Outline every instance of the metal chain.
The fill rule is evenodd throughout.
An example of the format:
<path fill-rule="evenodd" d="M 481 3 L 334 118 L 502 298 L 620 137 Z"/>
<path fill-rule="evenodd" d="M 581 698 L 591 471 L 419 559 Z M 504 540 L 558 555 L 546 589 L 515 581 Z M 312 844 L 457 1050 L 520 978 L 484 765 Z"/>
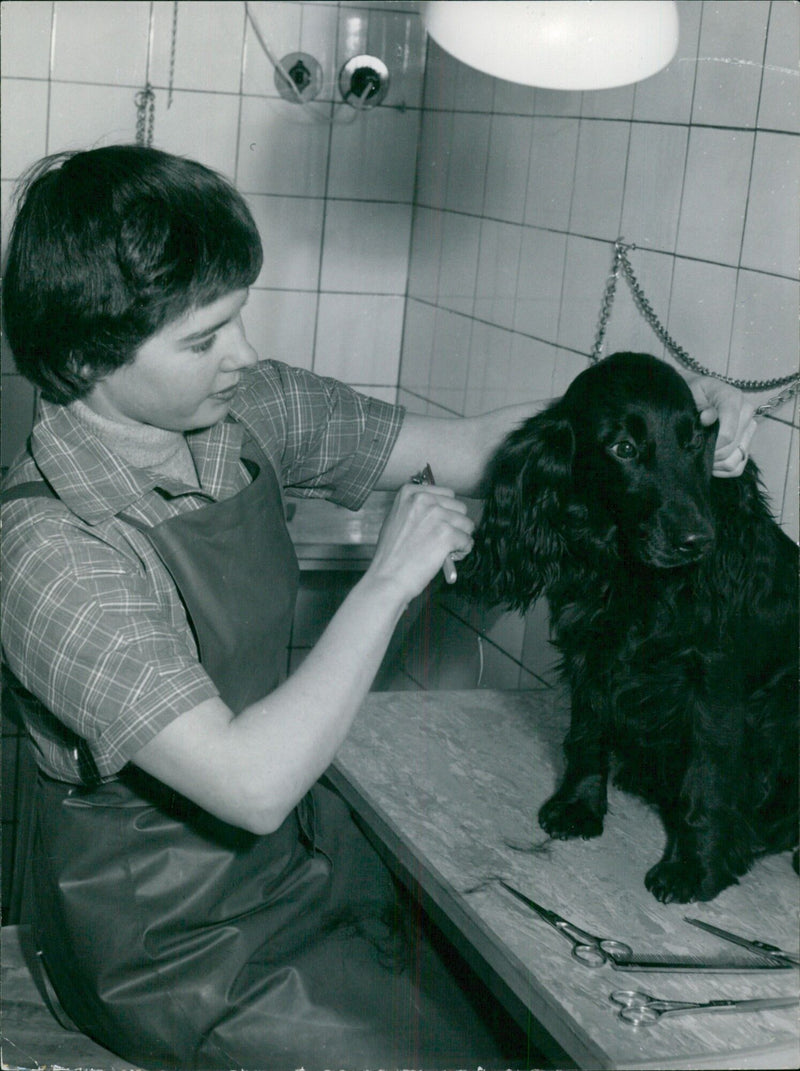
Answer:
<path fill-rule="evenodd" d="M 155 110 L 155 93 L 149 81 L 143 89 L 136 94 L 135 101 L 137 111 L 136 132 L 136 144 L 142 146 L 151 148 L 153 139 Z"/>
<path fill-rule="evenodd" d="M 171 108 L 173 97 L 173 92 L 176 52 L 178 21 L 178 0 L 174 0 L 173 7 L 170 54 L 169 79 L 167 109 Z"/>
<path fill-rule="evenodd" d="M 620 237 L 616 241 L 612 267 L 605 287 L 594 345 L 590 355 L 592 362 L 600 360 L 620 273 L 624 275 L 632 293 L 636 305 L 655 334 L 683 366 L 700 375 L 714 377 L 747 392 L 756 392 L 783 388 L 778 394 L 761 405 L 756 409 L 756 414 L 760 415 L 781 406 L 800 393 L 800 373 L 763 381 L 737 379 L 713 371 L 704 367 L 679 346 L 662 325 L 645 295 L 636 277 L 627 254 L 631 250 L 636 248 L 634 244 L 626 244 Z"/>

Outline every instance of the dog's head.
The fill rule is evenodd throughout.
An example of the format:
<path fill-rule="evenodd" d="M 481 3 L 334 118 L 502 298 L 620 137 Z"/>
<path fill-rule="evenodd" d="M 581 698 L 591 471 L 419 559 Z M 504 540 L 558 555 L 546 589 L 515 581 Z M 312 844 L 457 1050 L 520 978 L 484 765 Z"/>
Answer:
<path fill-rule="evenodd" d="M 523 609 L 542 593 L 559 572 L 563 555 L 600 565 L 611 556 L 656 569 L 672 569 L 696 563 L 711 547 L 715 536 L 710 501 L 710 487 L 716 427 L 703 428 L 688 384 L 671 366 L 647 354 L 617 353 L 587 369 L 572 382 L 564 397 L 514 431 L 500 447 L 489 470 L 486 506 L 476 533 L 476 548 L 465 562 L 467 582 L 488 601 Z"/>

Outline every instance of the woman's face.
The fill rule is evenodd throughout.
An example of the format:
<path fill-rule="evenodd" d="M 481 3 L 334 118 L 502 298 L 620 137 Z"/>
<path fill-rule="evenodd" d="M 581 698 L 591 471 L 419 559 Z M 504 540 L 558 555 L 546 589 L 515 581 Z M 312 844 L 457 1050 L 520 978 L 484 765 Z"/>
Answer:
<path fill-rule="evenodd" d="M 185 431 L 211 426 L 226 417 L 242 371 L 257 362 L 257 355 L 246 339 L 241 320 L 241 310 L 248 297 L 247 289 L 238 289 L 169 323 L 140 347 L 131 363 L 119 368 L 95 384 L 84 402 L 101 416 L 124 423 L 139 423 L 170 430 Z"/>

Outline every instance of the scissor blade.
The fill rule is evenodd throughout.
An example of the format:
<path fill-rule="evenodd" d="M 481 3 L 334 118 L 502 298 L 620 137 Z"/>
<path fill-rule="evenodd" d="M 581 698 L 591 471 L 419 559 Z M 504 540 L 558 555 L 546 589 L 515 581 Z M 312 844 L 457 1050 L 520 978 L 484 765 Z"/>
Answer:
<path fill-rule="evenodd" d="M 498 879 L 499 883 L 508 891 L 528 907 L 533 910 L 548 922 L 560 921 L 559 916 L 538 904 L 520 891 L 502 879 Z"/>
<path fill-rule="evenodd" d="M 683 917 L 686 922 L 724 939 L 747 949 L 756 955 L 770 959 L 779 959 L 795 965 L 800 965 L 800 957 L 780 949 L 769 950 L 742 936 L 697 919 L 688 917 Z"/>
<path fill-rule="evenodd" d="M 795 1006 L 800 1004 L 800 997 L 766 997 L 764 998 L 757 998 L 732 1002 L 731 1010 L 736 1010 L 747 1009 L 751 1010 L 766 1009 L 771 1009 Z"/>
<path fill-rule="evenodd" d="M 617 970 L 635 972 L 695 973 L 699 972 L 716 973 L 735 973 L 792 969 L 792 965 L 785 961 L 775 957 L 768 958 L 751 955 L 724 960 L 718 959 L 664 954 L 660 956 L 641 954 L 636 954 L 631 958 L 623 960 L 618 957 L 609 956 L 609 962 Z"/>

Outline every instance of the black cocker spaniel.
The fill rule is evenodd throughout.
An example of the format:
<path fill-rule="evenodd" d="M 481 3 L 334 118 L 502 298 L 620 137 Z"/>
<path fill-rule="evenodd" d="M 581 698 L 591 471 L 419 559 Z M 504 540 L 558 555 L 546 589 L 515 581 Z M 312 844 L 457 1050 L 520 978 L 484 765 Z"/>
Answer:
<path fill-rule="evenodd" d="M 472 553 L 460 566 L 461 582 L 483 602 L 523 611 L 541 595 L 548 597 L 553 643 L 562 655 L 561 672 L 571 691 L 571 724 L 565 743 L 567 766 L 561 786 L 539 811 L 540 824 L 553 838 L 594 837 L 602 833 L 609 768 L 617 785 L 658 806 L 667 832 L 666 854 L 647 873 L 644 884 L 662 902 L 708 901 L 746 872 L 758 855 L 793 848 L 798 842 L 798 548 L 771 517 L 752 460 L 738 479 L 711 477 L 717 427 L 703 428 L 687 383 L 670 365 L 646 354 L 616 353 L 579 374 L 562 398 L 509 434 L 487 473 L 487 497 Z"/>

